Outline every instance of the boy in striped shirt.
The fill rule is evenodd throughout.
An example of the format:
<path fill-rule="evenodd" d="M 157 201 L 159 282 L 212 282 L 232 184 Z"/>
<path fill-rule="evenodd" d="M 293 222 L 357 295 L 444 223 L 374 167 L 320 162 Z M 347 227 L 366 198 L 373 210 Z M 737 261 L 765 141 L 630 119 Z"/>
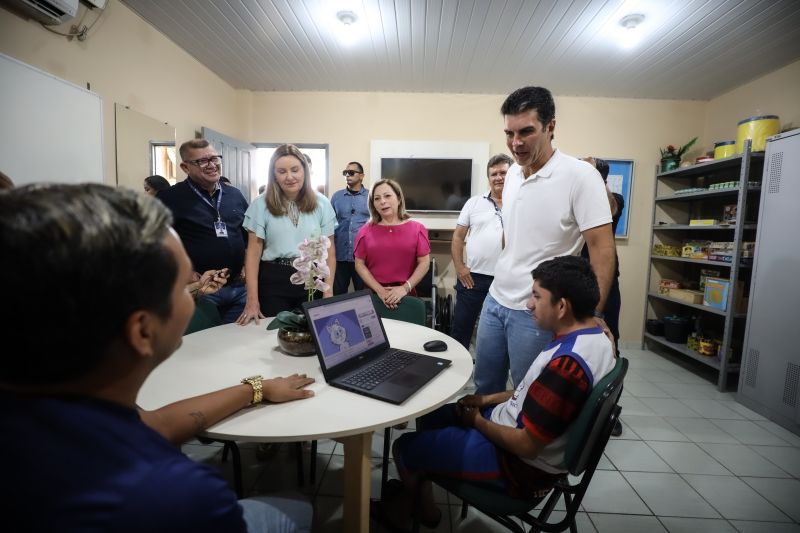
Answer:
<path fill-rule="evenodd" d="M 541 263 L 533 272 L 533 294 L 527 305 L 540 327 L 552 330 L 555 338 L 537 357 L 515 390 L 487 395 L 468 395 L 421 418 L 416 432 L 404 434 L 394 444 L 393 453 L 402 482 L 394 481 L 392 487 L 403 488 L 383 502 L 374 502 L 371 515 L 391 529 L 410 527 L 413 495 L 421 472 L 479 482 L 518 497 L 544 497 L 560 474 L 566 472 L 563 461 L 569 427 L 579 414 L 595 383 L 604 377 L 614 366 L 614 347 L 610 340 L 597 325 L 593 313 L 599 299 L 597 279 L 588 262 L 579 257 L 563 256 Z M 420 523 L 435 528 L 442 515 L 434 503 L 430 481 L 420 487 L 422 498 Z"/>

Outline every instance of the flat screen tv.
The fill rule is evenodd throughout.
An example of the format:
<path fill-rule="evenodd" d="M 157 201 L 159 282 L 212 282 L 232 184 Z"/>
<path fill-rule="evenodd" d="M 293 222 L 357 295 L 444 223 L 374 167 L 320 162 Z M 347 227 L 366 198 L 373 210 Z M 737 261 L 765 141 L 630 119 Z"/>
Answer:
<path fill-rule="evenodd" d="M 424 158 L 381 158 L 381 178 L 390 178 L 399 182 L 405 197 L 407 210 L 420 211 L 459 211 L 471 195 L 472 167 L 472 159 Z"/>

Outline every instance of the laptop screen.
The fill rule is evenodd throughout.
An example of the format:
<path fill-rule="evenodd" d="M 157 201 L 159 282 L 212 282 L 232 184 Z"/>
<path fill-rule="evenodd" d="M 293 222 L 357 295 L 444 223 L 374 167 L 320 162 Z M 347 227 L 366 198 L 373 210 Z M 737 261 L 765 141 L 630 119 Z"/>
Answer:
<path fill-rule="evenodd" d="M 307 312 L 314 335 L 317 339 L 325 367 L 330 369 L 386 342 L 380 320 L 369 294 L 365 293 L 361 296 L 331 302 L 309 308 Z"/>

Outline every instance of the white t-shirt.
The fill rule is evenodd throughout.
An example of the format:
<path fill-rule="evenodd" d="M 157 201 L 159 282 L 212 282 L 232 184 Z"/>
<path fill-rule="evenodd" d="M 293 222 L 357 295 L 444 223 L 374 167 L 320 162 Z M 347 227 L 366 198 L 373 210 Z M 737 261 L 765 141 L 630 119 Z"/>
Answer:
<path fill-rule="evenodd" d="M 578 255 L 584 243 L 582 232 L 611 222 L 611 212 L 604 184 L 599 174 L 592 165 L 556 150 L 550 160 L 536 173 L 525 179 L 521 167 L 516 163 L 510 167 L 506 176 L 503 193 L 503 216 L 505 236 L 505 246 L 497 261 L 494 280 L 489 293 L 502 305 L 511 309 L 524 310 L 532 291 L 531 271 L 541 262 L 563 255 Z"/>
<path fill-rule="evenodd" d="M 469 267 L 471 272 L 493 276 L 497 260 L 502 248 L 503 226 L 500 214 L 488 194 L 472 196 L 463 207 L 457 221 L 458 225 L 469 229 L 466 239 L 464 263 Z"/>
<path fill-rule="evenodd" d="M 593 387 L 614 368 L 615 363 L 612 345 L 600 328 L 590 328 L 576 331 L 555 339 L 539 354 L 509 400 L 496 406 L 492 411 L 490 421 L 509 427 L 519 427 L 518 422 L 529 389 L 552 359 L 565 355 L 571 355 L 581 366 L 591 381 Z M 535 459 L 519 458 L 525 462 L 546 472 L 556 474 L 566 472 L 563 465 L 569 429 L 544 447 Z"/>

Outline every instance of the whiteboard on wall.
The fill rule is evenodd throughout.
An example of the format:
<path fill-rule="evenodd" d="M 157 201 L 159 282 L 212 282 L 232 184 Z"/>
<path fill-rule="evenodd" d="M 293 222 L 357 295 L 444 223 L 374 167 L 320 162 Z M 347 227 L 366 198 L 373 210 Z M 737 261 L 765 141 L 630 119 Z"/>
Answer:
<path fill-rule="evenodd" d="M 0 169 L 18 185 L 37 182 L 59 182 L 64 183 L 103 182 L 103 145 L 102 100 L 99 95 L 0 53 L 0 152 Z"/>

